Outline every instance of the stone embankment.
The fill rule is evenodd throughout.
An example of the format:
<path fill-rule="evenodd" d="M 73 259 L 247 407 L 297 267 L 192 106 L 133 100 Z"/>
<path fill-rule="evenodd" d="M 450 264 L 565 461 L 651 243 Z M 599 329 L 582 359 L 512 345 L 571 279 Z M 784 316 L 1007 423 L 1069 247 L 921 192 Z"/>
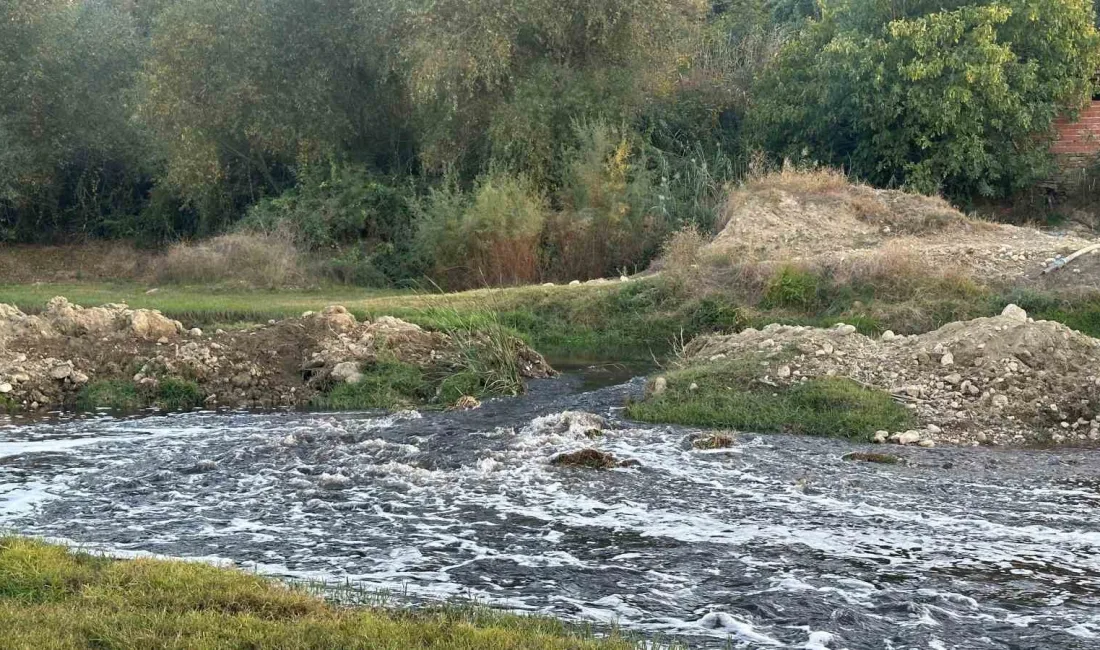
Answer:
<path fill-rule="evenodd" d="M 480 345 L 476 333 L 459 341 L 445 333 L 426 330 L 414 324 L 387 316 L 362 322 L 340 305 L 319 312 L 231 331 L 208 332 L 188 327 L 153 310 L 135 309 L 115 304 L 85 309 L 61 297 L 52 299 L 40 314 L 26 314 L 10 305 L 0 305 L 0 399 L 9 410 L 33 411 L 71 406 L 84 385 L 101 380 L 133 382 L 139 389 L 149 389 L 168 377 L 194 382 L 204 394 L 207 407 L 267 407 L 304 405 L 339 382 L 355 383 L 372 364 L 381 361 L 397 361 L 444 372 L 458 368 L 472 347 Z M 546 377 L 553 372 L 540 354 L 518 341 L 513 341 L 521 376 Z"/>
<path fill-rule="evenodd" d="M 684 364 L 714 363 L 725 359 L 760 359 L 758 383 L 781 386 L 825 376 L 847 377 L 870 387 L 886 390 L 912 410 L 921 427 L 906 431 L 879 431 L 876 441 L 931 446 L 938 444 L 968 445 L 993 444 L 1077 443 L 1100 440 L 1100 341 L 1052 321 L 1033 321 L 1021 308 L 1010 304 L 1000 316 L 953 323 L 923 335 L 901 336 L 888 331 L 875 339 L 857 333 L 854 326 L 841 324 L 829 329 L 778 325 L 727 335 L 700 337 L 686 347 Z"/>

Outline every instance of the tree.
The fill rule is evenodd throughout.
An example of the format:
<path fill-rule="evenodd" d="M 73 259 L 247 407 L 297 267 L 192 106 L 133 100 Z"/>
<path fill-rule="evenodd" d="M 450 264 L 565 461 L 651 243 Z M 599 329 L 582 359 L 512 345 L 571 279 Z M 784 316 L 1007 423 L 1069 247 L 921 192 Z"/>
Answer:
<path fill-rule="evenodd" d="M 6 3 L 0 10 L 0 227 L 0 238 L 39 238 L 54 232 L 94 233 L 103 219 L 121 211 L 134 211 L 148 182 L 148 160 L 140 130 L 132 120 L 133 97 L 130 91 L 141 63 L 142 49 L 127 15 L 106 2 L 73 3 L 60 0 Z"/>
<path fill-rule="evenodd" d="M 775 154 L 843 166 L 874 184 L 904 186 L 923 192 L 942 192 L 962 201 L 974 195 L 1004 196 L 1048 173 L 1048 139 L 1055 117 L 1078 109 L 1092 92 L 1091 78 L 1100 63 L 1100 45 L 1090 4 L 1083 0 L 1008 0 L 1004 2 L 950 3 L 927 1 L 851 0 L 825 8 L 821 20 L 812 21 L 783 55 L 762 86 L 759 100 L 753 107 L 758 142 Z"/>

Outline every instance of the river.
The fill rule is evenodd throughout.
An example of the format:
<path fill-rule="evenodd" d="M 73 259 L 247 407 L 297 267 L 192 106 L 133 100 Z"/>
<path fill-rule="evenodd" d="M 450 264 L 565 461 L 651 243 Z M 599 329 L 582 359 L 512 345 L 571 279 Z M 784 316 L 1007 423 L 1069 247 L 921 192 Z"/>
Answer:
<path fill-rule="evenodd" d="M 871 447 L 812 437 L 740 434 L 733 448 L 711 451 L 691 450 L 687 428 L 624 422 L 620 407 L 642 382 L 576 371 L 557 379 L 534 382 L 527 397 L 488 401 L 480 410 L 458 413 L 199 413 L 123 418 L 57 419 L 0 426 L 0 529 L 57 539 L 125 556 L 137 553 L 226 561 L 280 577 L 351 583 L 408 599 L 467 598 L 514 610 L 549 614 L 580 622 L 615 623 L 646 638 L 676 639 L 692 648 L 905 649 L 1095 649 L 1100 641 L 1100 451 L 893 448 L 908 464 L 886 465 L 844 461 L 844 453 Z M 547 461 L 554 453 L 591 445 L 640 462 L 639 467 L 606 471 L 553 467 Z M 608 417 L 615 428 L 592 442 L 562 412 L 585 411 Z"/>

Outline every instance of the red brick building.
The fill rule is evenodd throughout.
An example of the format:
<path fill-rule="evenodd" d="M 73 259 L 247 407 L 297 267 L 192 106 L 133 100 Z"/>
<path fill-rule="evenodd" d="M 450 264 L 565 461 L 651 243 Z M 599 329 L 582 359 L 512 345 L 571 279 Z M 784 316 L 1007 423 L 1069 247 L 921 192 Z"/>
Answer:
<path fill-rule="evenodd" d="M 1093 100 L 1090 105 L 1081 111 L 1078 120 L 1072 121 L 1064 117 L 1055 122 L 1056 138 L 1051 147 L 1051 152 L 1055 154 L 1064 170 L 1078 169 L 1087 167 L 1094 163 L 1100 155 L 1100 100 Z"/>

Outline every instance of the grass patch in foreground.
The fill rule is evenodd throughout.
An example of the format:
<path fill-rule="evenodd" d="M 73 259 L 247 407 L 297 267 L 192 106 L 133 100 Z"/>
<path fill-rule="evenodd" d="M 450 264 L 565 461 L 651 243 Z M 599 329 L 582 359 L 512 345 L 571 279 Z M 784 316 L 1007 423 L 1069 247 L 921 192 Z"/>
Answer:
<path fill-rule="evenodd" d="M 666 375 L 667 389 L 661 394 L 627 406 L 627 416 L 644 422 L 667 423 L 765 433 L 783 432 L 843 437 L 868 442 L 877 430 L 897 431 L 911 428 L 911 416 L 904 407 L 894 402 L 886 392 L 870 389 L 846 378 L 819 378 L 785 387 L 776 387 L 755 383 L 751 361 L 711 363 L 675 371 Z"/>
<path fill-rule="evenodd" d="M 130 412 L 150 407 L 166 411 L 185 411 L 204 405 L 204 394 L 195 382 L 176 378 L 165 378 L 148 388 L 140 386 L 131 380 L 104 380 L 91 382 L 82 388 L 77 395 L 76 406 L 78 410 L 91 411 L 101 408 L 106 408 L 121 412 Z"/>
<path fill-rule="evenodd" d="M 195 563 L 152 560 L 117 561 L 69 551 L 65 548 L 20 538 L 0 538 L 0 645 L 6 648 L 49 649 L 127 649 L 182 648 L 205 650 L 229 648 L 328 649 L 535 650 L 621 650 L 635 645 L 615 635 L 606 639 L 583 638 L 553 619 L 519 617 L 466 608 L 437 608 L 420 612 L 338 608 L 300 590 L 242 572 Z"/>

